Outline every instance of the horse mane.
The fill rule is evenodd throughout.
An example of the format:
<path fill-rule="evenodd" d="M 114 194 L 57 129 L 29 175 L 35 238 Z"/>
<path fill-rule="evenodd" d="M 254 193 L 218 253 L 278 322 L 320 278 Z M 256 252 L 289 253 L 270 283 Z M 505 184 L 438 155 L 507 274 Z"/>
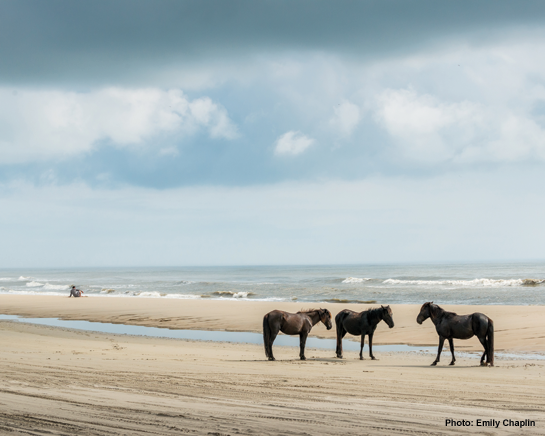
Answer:
<path fill-rule="evenodd" d="M 296 313 L 309 313 L 314 311 L 318 311 L 321 309 L 310 308 L 308 309 L 302 309 Z"/>
<path fill-rule="evenodd" d="M 382 307 L 377 307 L 379 308 L 372 308 L 367 310 L 366 312 L 369 314 L 373 314 L 373 315 L 378 313 L 382 311 Z"/>
<path fill-rule="evenodd" d="M 432 302 L 430 302 L 430 316 L 433 311 L 435 317 L 436 316 L 454 316 L 458 315 L 456 313 L 447 311 L 442 308 L 438 305 Z"/>

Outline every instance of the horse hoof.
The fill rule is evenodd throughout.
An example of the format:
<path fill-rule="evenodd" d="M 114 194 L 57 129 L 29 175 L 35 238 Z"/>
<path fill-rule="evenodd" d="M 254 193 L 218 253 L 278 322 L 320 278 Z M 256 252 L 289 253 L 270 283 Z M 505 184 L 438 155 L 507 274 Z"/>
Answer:
<path fill-rule="evenodd" d="M 306 357 L 302 356 L 301 358 L 300 356 L 300 360 L 306 360 Z"/>
<path fill-rule="evenodd" d="M 337 355 L 336 357 L 340 359 L 344 358 L 343 357 L 342 355 Z"/>
<path fill-rule="evenodd" d="M 364 360 L 364 358 L 362 357 L 360 357 L 360 360 Z"/>
<path fill-rule="evenodd" d="M 275 358 L 273 357 L 268 359 L 270 361 L 275 361 Z"/>
<path fill-rule="evenodd" d="M 487 366 L 487 363 L 483 362 L 482 363 L 481 361 L 480 366 Z"/>
<path fill-rule="evenodd" d="M 436 366 L 437 364 L 437 362 L 433 362 L 430 366 Z"/>
<path fill-rule="evenodd" d="M 455 362 L 452 362 L 448 365 L 453 366 L 455 365 Z"/>
<path fill-rule="evenodd" d="M 370 358 L 373 360 L 378 360 L 373 356 Z"/>

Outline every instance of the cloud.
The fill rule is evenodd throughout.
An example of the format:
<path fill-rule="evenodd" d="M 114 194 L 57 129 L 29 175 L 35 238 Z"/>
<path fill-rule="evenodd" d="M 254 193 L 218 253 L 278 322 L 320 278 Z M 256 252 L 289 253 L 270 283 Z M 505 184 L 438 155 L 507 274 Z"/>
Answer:
<path fill-rule="evenodd" d="M 87 152 L 93 149 L 99 141 L 106 141 L 117 147 L 145 146 L 153 143 L 152 139 L 160 135 L 170 135 L 177 138 L 192 135 L 202 130 L 207 131 L 212 138 L 233 139 L 238 133 L 224 108 L 207 97 L 190 100 L 181 90 L 175 89 L 165 91 L 155 88 L 132 89 L 112 87 L 83 93 L 54 90 L 36 90 L 0 88 L 0 163 L 16 163 L 55 158 L 63 158 Z"/>
<path fill-rule="evenodd" d="M 365 180 L 351 181 L 295 182 L 241 187 L 197 186 L 159 190 L 126 186 L 116 189 L 91 189 L 84 184 L 36 186 L 24 183 L 0 184 L 0 201 L 6 213 L 0 214 L 0 236 L 6 249 L 0 251 L 0 261 L 4 267 L 104 266 L 143 265 L 301 264 L 402 262 L 535 259 L 543 259 L 545 204 L 542 191 L 545 175 L 541 168 L 528 166 L 513 172 L 509 169 L 442 174 L 429 178 L 393 177 L 370 177 Z"/>
<path fill-rule="evenodd" d="M 502 106 L 488 105 L 469 101 L 453 102 L 446 102 L 428 94 L 418 94 L 413 88 L 396 90 L 390 89 L 384 91 L 378 98 L 375 120 L 396 140 L 397 148 L 403 156 L 418 162 L 431 164 L 445 162 L 464 164 L 471 164 L 483 162 L 516 162 L 534 159 L 545 160 L 545 130 L 523 111 Z"/>
<path fill-rule="evenodd" d="M 308 137 L 297 131 L 289 131 L 278 138 L 276 142 L 275 153 L 278 155 L 297 155 L 302 153 L 310 146 L 314 143 L 314 139 Z"/>
<path fill-rule="evenodd" d="M 339 131 L 342 136 L 350 136 L 358 124 L 360 120 L 360 110 L 358 106 L 350 102 L 345 100 L 340 104 L 334 107 L 334 117 L 330 121 L 333 126 Z"/>
<path fill-rule="evenodd" d="M 205 3 L 139 0 L 96 3 L 57 0 L 54 4 L 32 0 L 21 2 L 0 2 L 0 53 L 0 79 L 10 83 L 31 84 L 35 83 L 93 85 L 133 82 L 144 83 L 153 75 L 160 75 L 175 65 L 186 66 L 221 60 L 228 65 L 234 57 L 244 57 L 291 50 L 342 52 L 358 58 L 394 56 L 404 51 L 430 47 L 460 37 L 478 44 L 484 39 L 497 40 L 516 31 L 542 27 L 545 7 L 542 2 L 520 2 L 515 9 L 511 3 L 503 0 L 492 1 L 439 3 L 429 0 L 408 3 L 404 0 L 351 2 L 343 2 L 342 7 L 325 0 L 313 0 L 311 14 L 307 2 L 292 2 L 285 0 L 266 2 L 240 1 L 232 5 L 220 0 L 212 0 Z"/>

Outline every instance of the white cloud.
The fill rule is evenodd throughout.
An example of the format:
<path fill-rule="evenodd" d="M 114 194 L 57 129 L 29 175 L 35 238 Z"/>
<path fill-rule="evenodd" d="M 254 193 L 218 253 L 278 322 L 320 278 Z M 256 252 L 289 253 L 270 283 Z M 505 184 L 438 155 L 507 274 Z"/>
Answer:
<path fill-rule="evenodd" d="M 359 181 L 327 181 L 316 183 L 295 182 L 244 187 L 197 186 L 159 190 L 126 186 L 119 189 L 93 189 L 81 184 L 36 186 L 24 183 L 0 184 L 0 201 L 6 213 L 0 214 L 0 236 L 6 249 L 0 251 L 0 261 L 4 267 L 130 265 L 179 265 L 347 263 L 406 262 L 468 260 L 505 260 L 543 258 L 545 204 L 542 191 L 545 174 L 538 166 L 511 171 L 506 169 L 442 174 L 432 178 L 369 177 Z"/>
<path fill-rule="evenodd" d="M 334 116 L 329 122 L 339 131 L 342 136 L 350 136 L 358 124 L 360 120 L 360 110 L 358 106 L 348 101 L 343 101 L 343 102 L 334 107 Z"/>
<path fill-rule="evenodd" d="M 545 131 L 533 120 L 522 111 L 511 110 L 503 106 L 486 105 L 468 101 L 454 102 L 445 102 L 429 94 L 419 95 L 412 89 L 394 90 L 388 89 L 378 96 L 375 118 L 397 142 L 398 148 L 405 157 L 424 163 L 437 163 L 447 161 L 462 163 L 491 162 L 514 162 L 536 158 L 545 160 Z"/>
<path fill-rule="evenodd" d="M 122 88 L 107 88 L 85 93 L 54 91 L 26 90 L 2 88 L 0 92 L 0 163 L 22 162 L 50 158 L 61 158 L 91 150 L 99 140 L 108 140 L 116 146 L 124 147 L 144 144 L 158 134 L 191 135 L 202 129 L 207 130 L 211 137 L 233 139 L 236 135 L 236 128 L 230 120 L 225 109 L 207 97 L 190 100 L 178 89 L 165 91 L 155 88 L 130 89 Z"/>
<path fill-rule="evenodd" d="M 310 138 L 306 136 L 300 132 L 296 131 L 289 131 L 278 138 L 276 142 L 275 153 L 278 154 L 286 154 L 297 155 L 302 153 L 310 146 L 314 143 L 314 139 Z"/>

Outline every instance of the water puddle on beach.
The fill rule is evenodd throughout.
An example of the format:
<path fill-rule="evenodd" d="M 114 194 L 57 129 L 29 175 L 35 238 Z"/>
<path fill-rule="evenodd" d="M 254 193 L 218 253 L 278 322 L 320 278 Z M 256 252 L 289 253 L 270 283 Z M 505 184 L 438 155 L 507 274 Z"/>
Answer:
<path fill-rule="evenodd" d="M 202 341 L 263 344 L 263 335 L 258 333 L 240 332 L 174 329 L 96 322 L 68 320 L 62 320 L 55 318 L 25 318 L 14 315 L 0 315 L 0 320 L 16 321 L 35 324 L 104 333 L 191 340 Z M 420 352 L 434 354 L 438 351 L 436 347 L 425 347 L 400 344 L 374 345 L 373 350 L 377 352 Z M 314 337 L 307 337 L 306 348 L 336 350 L 336 339 L 322 339 Z M 504 360 L 545 360 L 545 355 L 524 353 L 517 354 L 516 353 L 495 353 L 495 357 Z M 274 346 L 284 346 L 299 347 L 299 337 L 279 334 L 274 342 Z M 356 341 L 345 338 L 343 342 L 343 349 L 347 351 L 360 351 L 359 337 Z M 455 355 L 471 358 L 480 358 L 482 353 L 466 352 L 459 350 Z M 450 354 L 448 346 L 442 351 Z M 368 349 L 368 343 L 365 344 L 364 355 Z"/>
<path fill-rule="evenodd" d="M 115 334 L 121 334 L 154 337 L 207 341 L 240 343 L 263 344 L 263 334 L 246 332 L 213 331 L 199 330 L 182 330 L 163 328 L 106 323 L 84 321 L 62 320 L 54 318 L 24 318 L 14 315 L 0 315 L 0 320 L 6 320 L 73 329 Z M 414 346 L 399 344 L 392 345 L 374 345 L 373 350 L 379 352 L 400 352 L 404 351 L 433 352 L 436 348 Z M 335 350 L 337 342 L 333 339 L 323 339 L 312 337 L 307 337 L 306 348 L 328 349 Z M 274 342 L 274 346 L 286 346 L 299 347 L 299 337 L 279 334 Z M 342 348 L 349 351 L 359 351 L 360 343 L 344 339 Z M 363 352 L 369 348 L 367 343 Z"/>

